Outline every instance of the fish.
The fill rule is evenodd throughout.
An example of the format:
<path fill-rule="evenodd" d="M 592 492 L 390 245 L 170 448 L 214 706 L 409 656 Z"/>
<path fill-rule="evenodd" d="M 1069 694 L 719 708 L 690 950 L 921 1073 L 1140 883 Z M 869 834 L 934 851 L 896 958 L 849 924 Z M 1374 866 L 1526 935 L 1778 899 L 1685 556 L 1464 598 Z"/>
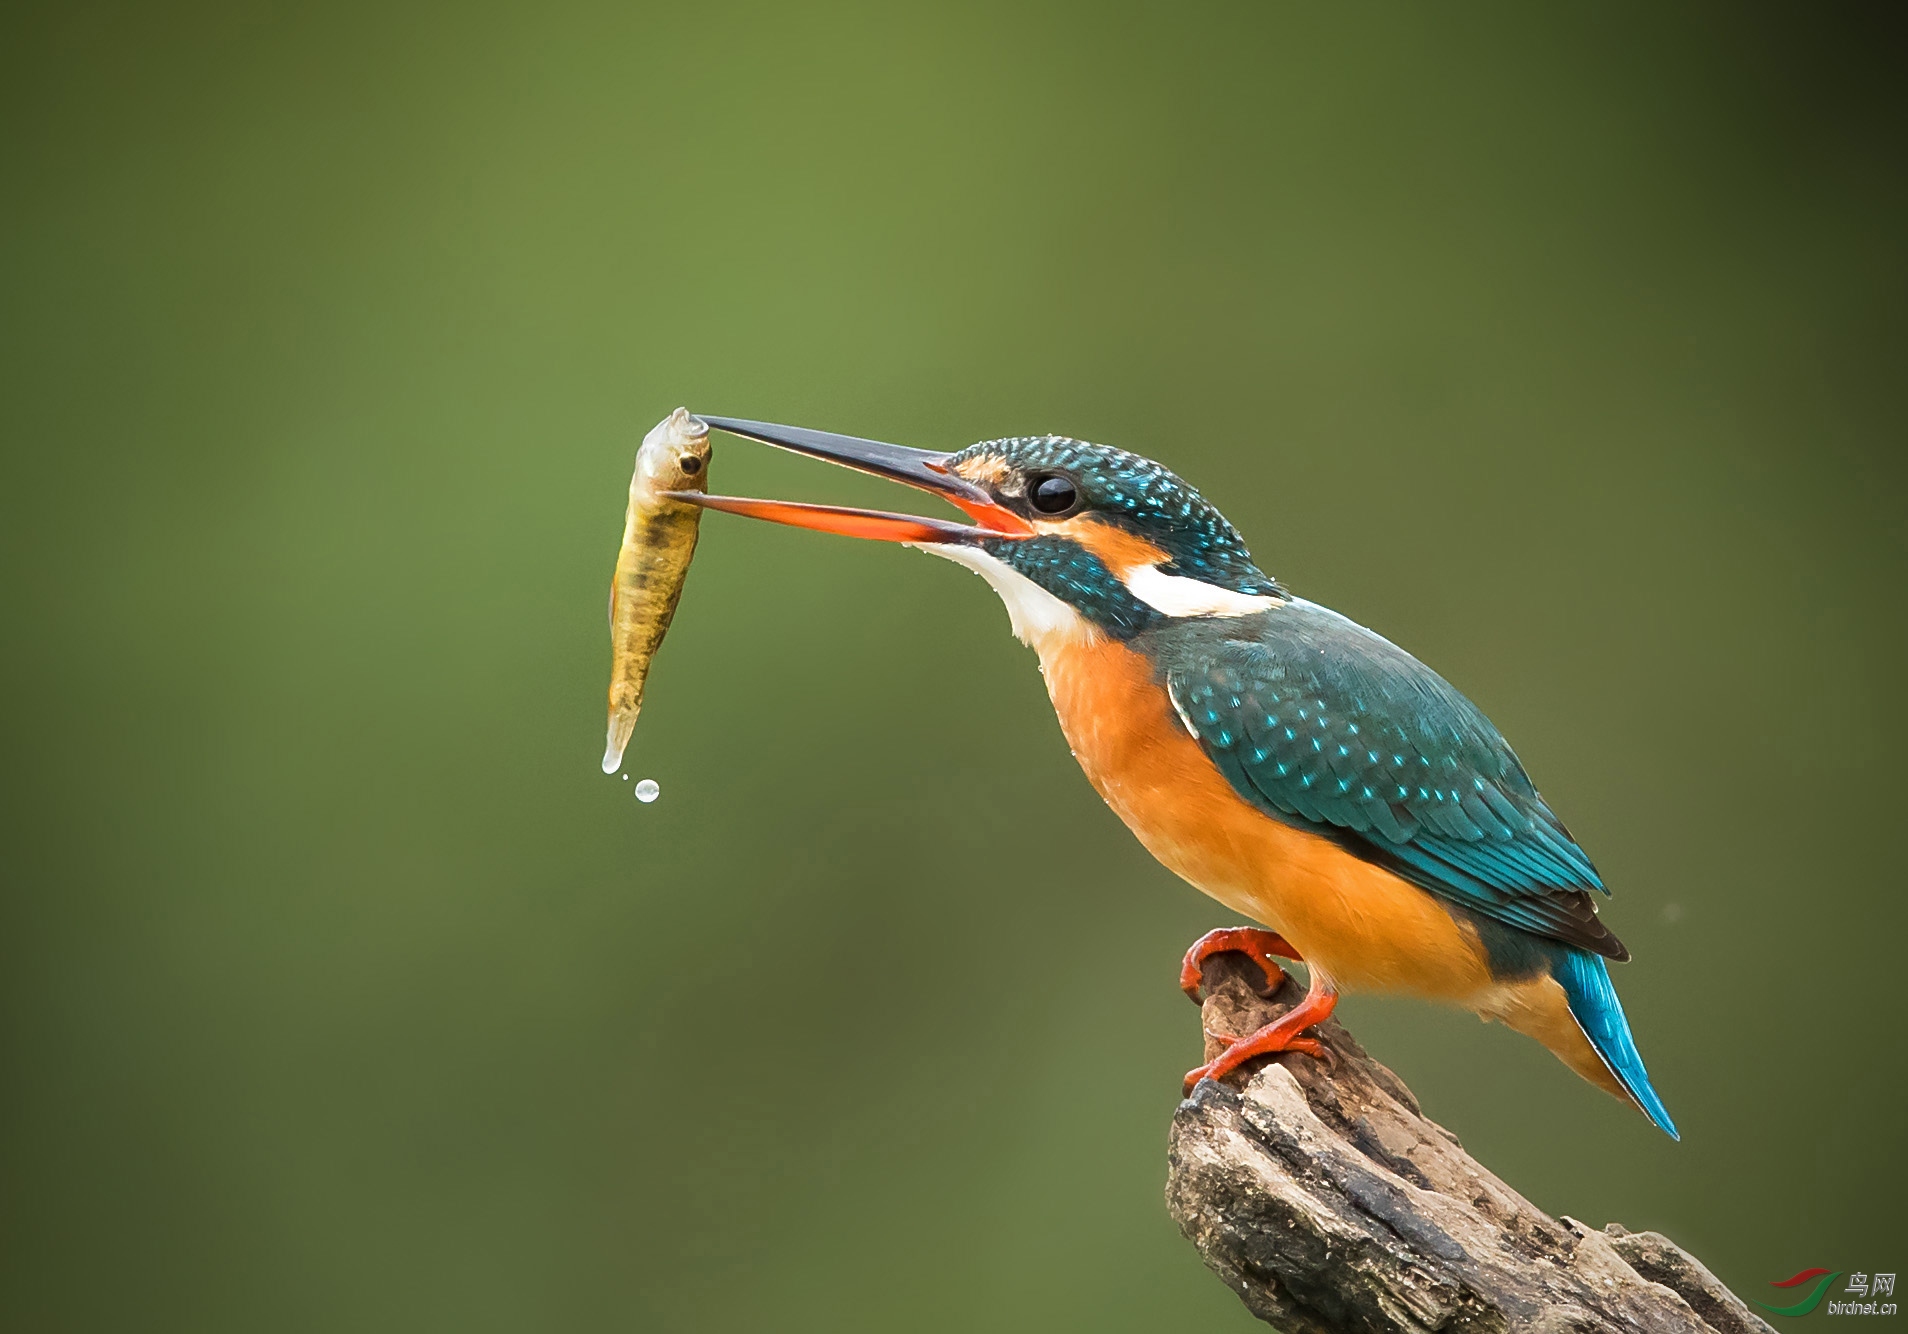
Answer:
<path fill-rule="evenodd" d="M 623 538 L 612 581 L 609 608 L 613 663 L 609 688 L 607 740 L 601 767 L 607 775 L 617 772 L 641 708 L 647 673 L 674 616 L 697 541 L 701 506 L 670 498 L 669 492 L 705 491 L 711 452 L 708 425 L 680 406 L 646 435 L 638 449 L 630 486 Z"/>

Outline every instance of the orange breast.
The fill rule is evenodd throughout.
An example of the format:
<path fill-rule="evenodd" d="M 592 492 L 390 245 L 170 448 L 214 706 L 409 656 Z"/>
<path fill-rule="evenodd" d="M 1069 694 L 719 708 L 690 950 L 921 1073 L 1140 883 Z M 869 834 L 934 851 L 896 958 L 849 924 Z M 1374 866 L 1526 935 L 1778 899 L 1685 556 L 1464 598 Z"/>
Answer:
<path fill-rule="evenodd" d="M 1484 1009 L 1503 989 L 1491 979 L 1476 930 L 1459 924 L 1429 893 L 1345 851 L 1333 841 L 1277 821 L 1240 797 L 1184 729 L 1145 657 L 1120 644 L 1096 638 L 1042 644 L 1042 670 L 1059 719 L 1079 763 L 1103 798 L 1161 863 L 1226 906 L 1283 934 L 1302 953 L 1345 988 L 1410 993 Z"/>

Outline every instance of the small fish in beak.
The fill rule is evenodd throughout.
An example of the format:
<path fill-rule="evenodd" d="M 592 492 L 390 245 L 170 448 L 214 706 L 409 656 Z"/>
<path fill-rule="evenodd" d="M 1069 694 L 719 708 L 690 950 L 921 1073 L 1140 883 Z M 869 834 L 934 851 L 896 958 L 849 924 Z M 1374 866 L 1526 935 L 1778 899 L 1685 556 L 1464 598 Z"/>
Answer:
<path fill-rule="evenodd" d="M 708 425 L 680 407 L 647 434 L 637 452 L 627 505 L 625 530 L 612 584 L 609 608 L 612 643 L 612 674 L 608 695 L 608 725 L 602 771 L 613 774 L 619 768 L 640 710 L 647 673 L 674 615 L 697 540 L 701 510 L 689 497 L 698 497 L 706 485 L 711 454 Z"/>

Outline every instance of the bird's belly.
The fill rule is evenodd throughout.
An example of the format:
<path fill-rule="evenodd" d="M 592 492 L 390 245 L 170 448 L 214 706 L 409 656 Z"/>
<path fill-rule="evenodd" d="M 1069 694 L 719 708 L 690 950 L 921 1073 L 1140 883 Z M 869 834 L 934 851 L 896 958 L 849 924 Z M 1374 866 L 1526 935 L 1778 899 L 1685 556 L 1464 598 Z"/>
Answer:
<path fill-rule="evenodd" d="M 1284 935 L 1301 953 L 1345 988 L 1411 993 L 1482 1009 L 1501 988 L 1491 977 L 1476 929 L 1459 922 L 1433 896 L 1325 838 L 1272 818 L 1239 796 L 1184 729 L 1146 657 L 1111 640 L 1043 646 L 1042 671 L 1064 732 L 1083 771 L 1108 804 L 1159 862 L 1211 897 Z"/>

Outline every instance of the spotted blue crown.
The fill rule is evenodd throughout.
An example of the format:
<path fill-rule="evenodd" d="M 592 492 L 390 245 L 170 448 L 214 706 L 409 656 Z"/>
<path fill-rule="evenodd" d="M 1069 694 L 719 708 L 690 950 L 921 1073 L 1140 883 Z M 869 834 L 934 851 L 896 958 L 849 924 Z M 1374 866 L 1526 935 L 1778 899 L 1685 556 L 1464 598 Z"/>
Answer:
<path fill-rule="evenodd" d="M 1123 450 L 1058 435 L 1001 438 L 975 443 L 953 456 L 952 466 L 993 457 L 1020 474 L 1059 473 L 1073 480 L 1081 495 L 1079 513 L 1123 529 L 1168 553 L 1160 572 L 1194 579 L 1241 594 L 1286 596 L 1280 584 L 1256 566 L 1239 531 L 1193 487 L 1160 463 Z M 1055 535 L 1028 539 L 983 541 L 984 549 L 1075 608 L 1116 638 L 1127 639 L 1159 625 L 1163 615 L 1134 597 L 1113 571 L 1082 544 Z"/>

